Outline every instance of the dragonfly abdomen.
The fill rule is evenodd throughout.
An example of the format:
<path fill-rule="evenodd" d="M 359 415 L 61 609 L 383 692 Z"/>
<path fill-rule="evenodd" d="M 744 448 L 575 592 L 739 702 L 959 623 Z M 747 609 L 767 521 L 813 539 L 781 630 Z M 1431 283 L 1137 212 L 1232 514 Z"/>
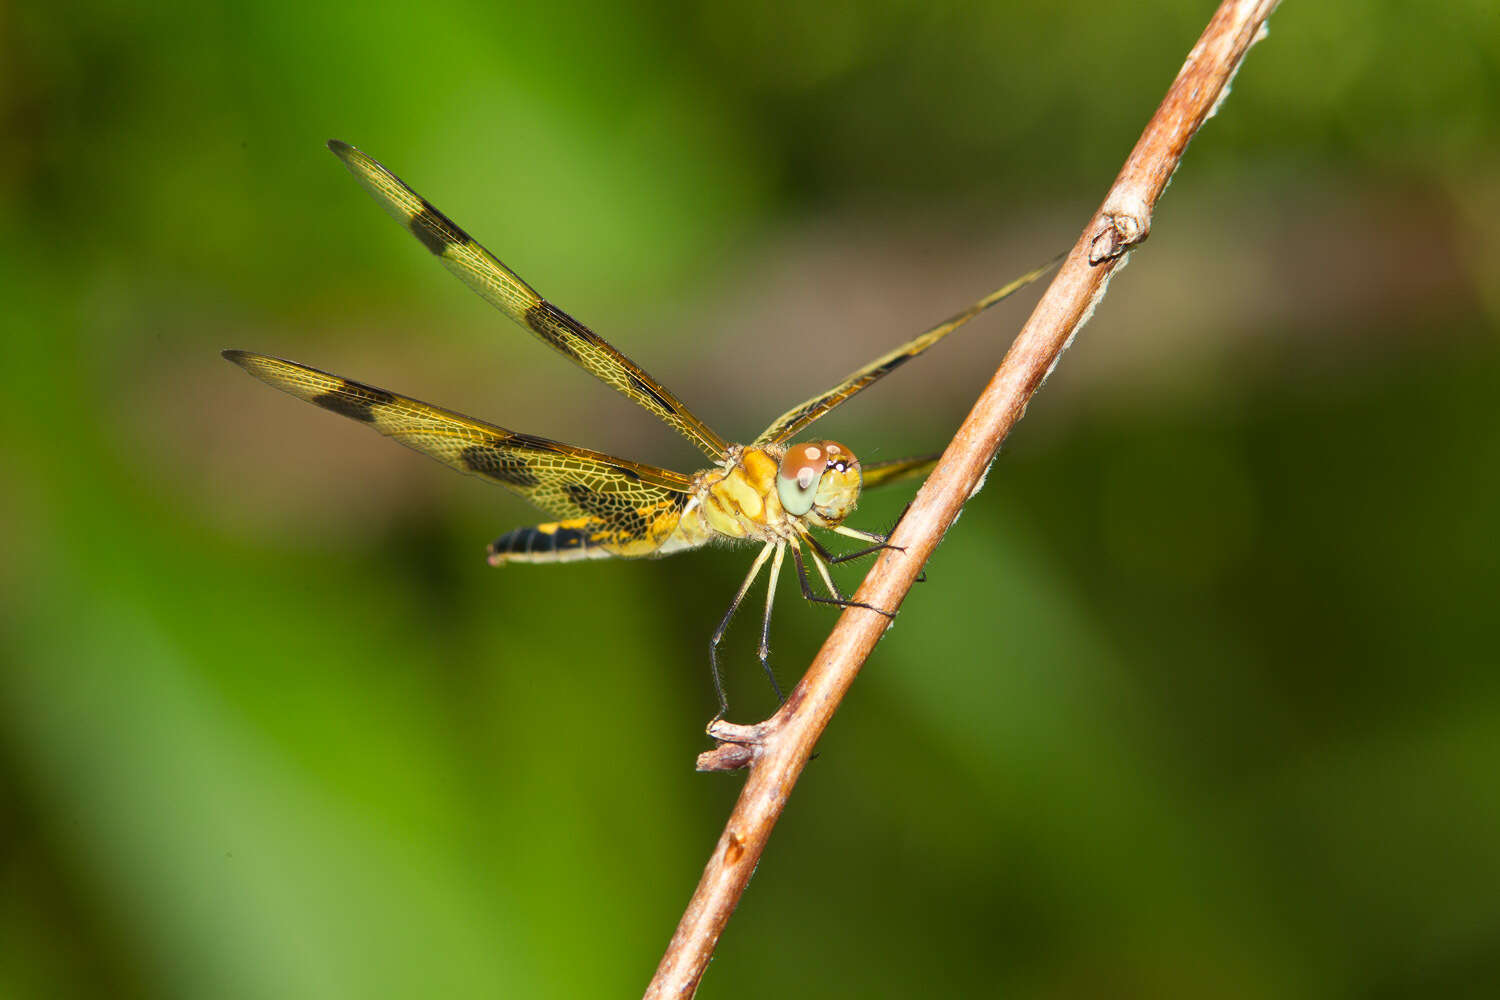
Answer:
<path fill-rule="evenodd" d="M 511 562 L 540 563 L 567 562 L 595 558 L 608 558 L 614 554 L 597 540 L 594 533 L 580 524 L 571 527 L 568 522 L 558 522 L 515 529 L 502 535 L 488 546 L 488 561 L 496 566 Z"/>

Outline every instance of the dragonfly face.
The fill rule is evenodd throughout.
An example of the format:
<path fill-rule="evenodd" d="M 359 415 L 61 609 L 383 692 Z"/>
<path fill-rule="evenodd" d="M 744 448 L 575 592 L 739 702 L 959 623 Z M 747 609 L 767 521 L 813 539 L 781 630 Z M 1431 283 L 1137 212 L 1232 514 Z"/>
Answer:
<path fill-rule="evenodd" d="M 884 549 L 885 537 L 843 526 L 862 489 L 921 475 L 935 465 L 935 456 L 862 466 L 847 447 L 829 440 L 786 445 L 793 435 L 1047 270 L 1050 264 L 1026 274 L 906 344 L 859 369 L 837 385 L 782 415 L 750 445 L 732 445 L 693 414 L 679 398 L 597 334 L 546 300 L 455 223 L 371 157 L 347 144 L 330 140 L 329 147 L 377 202 L 462 281 L 535 337 L 680 432 L 716 464 L 692 476 L 509 430 L 401 395 L 292 362 L 243 351 L 224 351 L 224 356 L 271 386 L 364 424 L 414 450 L 514 492 L 561 520 L 509 531 L 489 546 L 491 564 L 560 562 L 588 558 L 655 556 L 699 547 L 717 538 L 760 542 L 763 548 L 709 645 L 721 715 L 727 705 L 717 667 L 717 648 L 734 612 L 768 560 L 771 580 L 762 629 L 760 660 L 772 682 L 767 637 L 776 582 L 787 550 L 791 549 L 804 595 L 813 602 L 870 608 L 843 598 L 828 572 L 829 564 Z M 813 526 L 875 544 L 864 551 L 836 558 L 811 535 Z M 803 564 L 805 546 L 830 596 L 814 594 Z"/>
<path fill-rule="evenodd" d="M 835 528 L 852 512 L 858 500 L 862 481 L 860 465 L 850 449 L 834 441 L 817 441 L 794 444 L 788 448 L 779 466 L 776 487 L 781 506 L 791 515 L 807 517 L 810 522 L 821 528 Z"/>

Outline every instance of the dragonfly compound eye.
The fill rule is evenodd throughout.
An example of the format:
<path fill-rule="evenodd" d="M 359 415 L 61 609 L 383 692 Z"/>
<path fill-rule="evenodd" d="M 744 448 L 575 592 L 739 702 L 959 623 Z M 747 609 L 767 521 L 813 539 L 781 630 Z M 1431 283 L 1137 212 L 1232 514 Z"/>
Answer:
<path fill-rule="evenodd" d="M 849 449 L 833 441 L 797 443 L 788 448 L 779 467 L 777 479 L 778 496 L 785 511 L 794 516 L 801 516 L 811 512 L 816 504 L 821 510 L 828 508 L 841 518 L 852 505 L 859 491 L 860 476 L 858 463 Z"/>
<path fill-rule="evenodd" d="M 801 516 L 811 510 L 820 480 L 827 466 L 827 457 L 821 443 L 799 443 L 789 447 L 779 466 L 777 480 L 777 493 L 783 507 L 790 515 Z"/>

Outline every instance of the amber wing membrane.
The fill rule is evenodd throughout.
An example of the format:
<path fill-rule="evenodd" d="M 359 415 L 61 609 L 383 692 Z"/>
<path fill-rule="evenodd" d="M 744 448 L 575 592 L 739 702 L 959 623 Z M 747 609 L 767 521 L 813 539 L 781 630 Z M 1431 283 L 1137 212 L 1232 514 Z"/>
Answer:
<path fill-rule="evenodd" d="M 866 490 L 876 488 L 909 479 L 924 476 L 935 467 L 941 455 L 934 454 L 924 456 L 874 463 L 861 463 L 861 487 Z"/>
<path fill-rule="evenodd" d="M 692 484 L 689 478 L 678 473 L 512 431 L 382 389 L 278 358 L 240 351 L 224 351 L 224 356 L 267 384 L 321 407 L 368 425 L 381 434 L 456 469 L 495 482 L 550 513 L 589 531 L 589 543 L 616 555 L 635 556 L 653 553 L 675 530 Z"/>
<path fill-rule="evenodd" d="M 1055 264 L 1054 260 L 1021 276 L 986 296 L 956 315 L 854 372 L 839 384 L 782 415 L 755 440 L 754 444 L 784 443 L 799 431 L 899 367 L 932 347 L 953 331 L 1041 276 Z"/>
<path fill-rule="evenodd" d="M 473 290 L 555 350 L 664 421 L 716 461 L 724 458 L 728 444 L 689 410 L 678 398 L 613 346 L 572 317 L 545 300 L 521 278 L 452 221 L 373 158 L 349 145 L 332 139 L 328 145 L 367 191 L 453 273 Z"/>

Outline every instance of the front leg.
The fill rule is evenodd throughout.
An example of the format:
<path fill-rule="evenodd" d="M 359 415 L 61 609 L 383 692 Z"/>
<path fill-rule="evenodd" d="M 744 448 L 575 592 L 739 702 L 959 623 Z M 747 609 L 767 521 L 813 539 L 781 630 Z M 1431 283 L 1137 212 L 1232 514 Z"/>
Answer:
<path fill-rule="evenodd" d="M 793 544 L 791 548 L 804 598 L 811 602 L 832 605 L 842 608 L 857 607 L 873 611 L 892 619 L 896 617 L 894 613 L 863 602 L 846 599 L 834 584 L 825 567 L 821 561 L 817 563 L 826 585 L 834 596 L 824 597 L 816 594 L 811 586 L 799 545 Z M 816 547 L 810 549 L 815 560 L 821 560 Z M 806 538 L 812 545 L 816 546 L 816 541 Z"/>
<path fill-rule="evenodd" d="M 904 553 L 905 547 L 888 544 L 890 534 L 885 535 L 863 531 L 842 525 L 837 525 L 831 529 L 834 533 L 860 540 L 874 543 L 866 548 L 834 556 L 809 536 L 809 541 L 815 545 L 819 554 L 831 565 L 835 565 L 865 557 L 887 549 Z M 908 502 L 890 530 L 892 535 L 912 504 Z M 920 583 L 926 582 L 925 568 L 913 582 Z"/>
<path fill-rule="evenodd" d="M 862 549 L 836 555 L 830 552 L 809 534 L 807 538 L 810 546 L 824 561 L 831 565 L 841 564 L 871 555 L 887 549 L 902 551 L 901 547 L 888 545 L 888 536 L 865 532 L 839 525 L 831 530 L 840 535 L 875 543 Z"/>

